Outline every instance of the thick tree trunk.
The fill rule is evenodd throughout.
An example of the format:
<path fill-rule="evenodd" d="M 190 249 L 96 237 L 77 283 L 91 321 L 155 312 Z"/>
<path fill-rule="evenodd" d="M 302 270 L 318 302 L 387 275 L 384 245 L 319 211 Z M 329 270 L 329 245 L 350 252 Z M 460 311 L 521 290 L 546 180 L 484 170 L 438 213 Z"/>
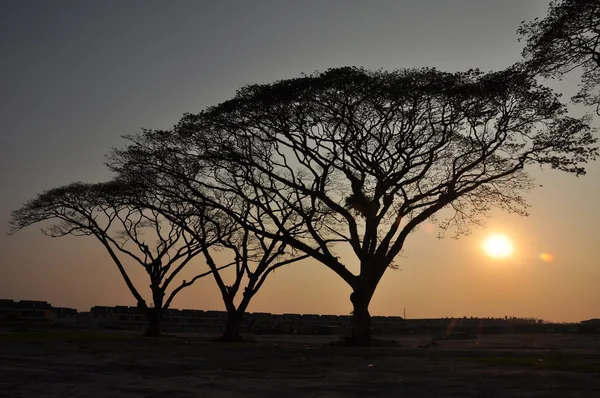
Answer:
<path fill-rule="evenodd" d="M 146 312 L 148 323 L 148 328 L 145 335 L 152 336 L 159 336 L 161 333 L 161 328 L 160 326 L 161 322 L 164 293 L 160 287 L 153 285 L 151 285 L 153 296 L 154 303 L 153 307 L 146 307 Z"/>
<path fill-rule="evenodd" d="M 354 291 L 350 297 L 353 305 L 352 324 L 352 329 L 348 344 L 361 346 L 370 344 L 371 335 L 371 317 L 368 310 L 370 300 L 370 296 L 362 295 Z"/>
<path fill-rule="evenodd" d="M 238 309 L 228 313 L 228 317 L 226 325 L 225 330 L 221 338 L 222 341 L 236 341 L 241 340 L 240 328 L 243 318 L 244 311 L 240 311 L 238 307 Z"/>
<path fill-rule="evenodd" d="M 225 330 L 221 338 L 222 341 L 238 341 L 242 339 L 240 331 L 241 326 L 245 312 L 253 295 L 250 290 L 246 290 L 242 300 L 236 309 L 233 301 L 229 301 L 226 305 L 228 317 Z"/>
<path fill-rule="evenodd" d="M 352 330 L 348 340 L 348 344 L 360 346 L 369 345 L 371 340 L 371 317 L 368 308 L 372 297 L 378 282 L 379 278 L 366 278 L 362 275 L 362 280 L 357 281 L 356 285 L 352 287 L 355 289 L 350 295 L 350 299 L 353 305 L 352 322 Z"/>
<path fill-rule="evenodd" d="M 147 312 L 148 326 L 146 333 L 147 336 L 158 336 L 161 334 L 160 325 L 160 308 L 148 308 Z"/>

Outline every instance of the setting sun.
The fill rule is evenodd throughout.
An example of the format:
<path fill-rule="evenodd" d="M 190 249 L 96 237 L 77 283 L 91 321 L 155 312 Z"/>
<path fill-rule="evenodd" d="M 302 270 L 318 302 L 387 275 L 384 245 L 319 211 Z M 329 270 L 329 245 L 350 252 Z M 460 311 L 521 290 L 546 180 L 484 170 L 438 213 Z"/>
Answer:
<path fill-rule="evenodd" d="M 498 234 L 488 235 L 484 241 L 483 245 L 483 249 L 488 256 L 495 258 L 502 258 L 507 257 L 513 254 L 514 250 L 513 244 L 510 240 L 506 235 Z"/>

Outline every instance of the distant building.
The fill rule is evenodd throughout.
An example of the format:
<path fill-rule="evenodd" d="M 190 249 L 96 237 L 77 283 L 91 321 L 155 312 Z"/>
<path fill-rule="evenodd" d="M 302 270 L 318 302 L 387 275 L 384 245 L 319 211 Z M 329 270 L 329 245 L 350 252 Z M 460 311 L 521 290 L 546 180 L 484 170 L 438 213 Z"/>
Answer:
<path fill-rule="evenodd" d="M 48 303 L 44 301 L 37 301 L 25 300 L 17 301 L 2 299 L 0 302 L 0 321 L 2 324 L 22 327 L 40 327 L 56 322 L 57 316 L 52 310 L 52 306 Z"/>
<path fill-rule="evenodd" d="M 571 325 L 567 328 L 554 324 L 546 324 L 539 320 L 528 318 L 505 317 L 501 318 L 456 318 L 406 319 L 395 316 L 372 316 L 371 321 L 371 329 L 374 335 L 396 335 L 409 333 L 422 334 L 430 334 L 436 338 L 470 338 L 479 334 L 564 332 L 565 333 L 600 333 L 600 319 L 592 319 Z M 75 309 L 62 307 L 52 307 L 48 302 L 26 300 L 16 301 L 0 298 L 0 327 L 18 328 L 34 328 L 56 326 L 86 328 L 103 328 L 137 330 L 144 330 L 147 326 L 146 316 L 140 308 L 131 306 L 93 306 L 89 312 L 79 312 Z M 348 333 L 351 327 L 351 315 L 287 314 L 280 315 L 258 312 L 244 314 L 241 333 L 268 334 L 335 334 L 340 335 Z M 169 308 L 163 311 L 161 325 L 163 332 L 211 333 L 218 334 L 223 332 L 227 319 L 227 312 Z"/>
<path fill-rule="evenodd" d="M 56 314 L 56 322 L 60 324 L 67 325 L 73 325 L 78 324 L 79 320 L 79 314 L 77 310 L 72 308 L 60 307 L 52 307 L 52 311 Z"/>

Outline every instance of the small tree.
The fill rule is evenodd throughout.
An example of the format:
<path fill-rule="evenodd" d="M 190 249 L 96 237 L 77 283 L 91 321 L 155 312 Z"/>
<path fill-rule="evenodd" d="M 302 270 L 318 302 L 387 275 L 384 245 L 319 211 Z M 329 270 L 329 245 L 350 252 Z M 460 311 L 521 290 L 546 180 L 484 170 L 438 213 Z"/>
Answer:
<path fill-rule="evenodd" d="M 585 119 L 568 118 L 564 107 L 552 91 L 536 83 L 529 73 L 516 68 L 487 74 L 476 71 L 446 73 L 430 69 L 373 72 L 357 68 L 340 68 L 300 78 L 242 88 L 233 99 L 195 115 L 186 115 L 172 131 L 142 133 L 125 152 L 134 153 L 141 150 L 135 141 L 158 143 L 157 149 L 145 144 L 141 164 L 166 175 L 180 175 L 177 185 L 189 200 L 201 200 L 224 212 L 250 231 L 284 243 L 323 263 L 350 285 L 353 310 L 351 343 L 366 344 L 370 341 L 369 303 L 382 276 L 403 248 L 409 234 L 423 222 L 435 218 L 443 230 L 452 227 L 461 234 L 492 206 L 526 215 L 526 203 L 521 194 L 533 186 L 525 167 L 532 164 L 544 165 L 577 175 L 585 174 L 583 165 L 597 156 L 596 141 Z M 224 198 L 247 203 L 261 213 L 260 226 L 243 218 Z M 359 271 L 355 274 L 342 263 L 336 252 L 345 247 L 359 260 Z M 293 217 L 282 217 L 281 209 L 290 209 Z M 301 234 L 289 233 L 301 224 Z"/>
<path fill-rule="evenodd" d="M 52 237 L 59 237 L 68 235 L 83 236 L 94 236 L 104 247 L 117 267 L 127 286 L 147 318 L 149 335 L 158 335 L 160 331 L 161 314 L 168 308 L 175 296 L 183 289 L 191 285 L 200 278 L 209 275 L 212 271 L 198 274 L 188 281 L 184 281 L 169 292 L 169 288 L 173 281 L 194 257 L 211 244 L 210 237 L 212 232 L 207 228 L 202 228 L 206 235 L 190 234 L 178 224 L 164 219 L 156 209 L 150 210 L 139 205 L 144 192 L 119 180 L 109 182 L 92 184 L 76 183 L 46 191 L 24 204 L 22 208 L 13 212 L 10 224 L 10 234 L 14 233 L 23 228 L 37 223 L 51 220 L 57 222 L 41 229 L 43 233 Z M 153 305 L 149 305 L 132 281 L 127 271 L 125 262 L 126 258 L 142 266 L 148 274 Z M 197 218 L 195 223 L 202 223 L 201 219 Z M 170 206 L 173 213 L 174 206 Z"/>
<path fill-rule="evenodd" d="M 134 143 L 124 151 L 114 150 L 109 164 L 113 171 L 120 173 L 120 178 L 143 183 L 153 195 L 186 208 L 191 216 L 197 208 L 202 214 L 205 222 L 192 226 L 165 207 L 158 209 L 163 215 L 200 240 L 207 235 L 214 236 L 214 244 L 204 246 L 201 251 L 210 269 L 221 294 L 228 317 L 221 341 L 233 341 L 241 338 L 240 329 L 244 315 L 252 298 L 256 295 L 270 274 L 281 267 L 303 260 L 310 255 L 298 251 L 281 240 L 279 235 L 270 238 L 266 232 L 269 219 L 260 208 L 247 201 L 241 201 L 233 195 L 221 192 L 218 205 L 228 211 L 213 211 L 208 215 L 206 209 L 211 206 L 203 199 L 208 195 L 200 193 L 202 188 L 192 183 L 198 172 L 196 159 L 192 161 L 181 152 L 181 148 L 170 145 L 172 136 L 169 132 L 148 130 L 141 136 L 126 137 Z M 293 209 L 279 207 L 280 202 L 263 197 L 263 202 L 270 206 L 270 214 L 278 214 L 278 219 L 287 225 L 286 233 L 301 240 L 305 225 Z M 234 265 L 233 276 L 229 277 L 220 271 L 225 268 L 219 264 L 226 258 Z M 244 190 L 245 179 L 230 182 Z M 210 227 L 212 232 L 204 230 Z"/>
<path fill-rule="evenodd" d="M 600 3 L 596 0 L 560 0 L 562 1 L 551 1 L 546 18 L 542 19 L 537 18 L 530 22 L 523 22 L 517 32 L 524 39 L 526 44 L 523 53 L 529 67 L 536 73 L 540 73 L 547 77 L 560 77 L 577 68 L 582 68 L 582 82 L 580 92 L 574 99 L 596 107 L 596 111 L 600 113 L 600 94 L 597 90 L 600 86 Z"/>
<path fill-rule="evenodd" d="M 203 250 L 204 255 L 222 295 L 228 317 L 225 330 L 222 336 L 222 341 L 231 341 L 241 339 L 240 328 L 245 313 L 251 300 L 263 285 L 269 274 L 281 267 L 304 259 L 310 256 L 303 253 L 298 254 L 297 250 L 291 250 L 283 241 L 268 238 L 263 234 L 252 231 L 248 228 L 242 227 L 237 233 L 227 235 L 220 239 L 217 246 L 227 251 L 234 258 L 235 272 L 231 284 L 227 284 L 225 277 L 219 271 L 218 263 L 208 249 Z M 252 216 L 248 212 L 240 214 L 245 225 L 250 222 Z M 241 292 L 241 297 L 237 294 Z"/>

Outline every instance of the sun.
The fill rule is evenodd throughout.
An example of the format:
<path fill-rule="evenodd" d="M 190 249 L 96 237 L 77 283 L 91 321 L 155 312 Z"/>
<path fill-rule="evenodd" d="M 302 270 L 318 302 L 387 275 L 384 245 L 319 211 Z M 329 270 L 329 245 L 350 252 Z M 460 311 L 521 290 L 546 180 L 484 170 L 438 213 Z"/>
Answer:
<path fill-rule="evenodd" d="M 507 236 L 502 234 L 494 234 L 487 236 L 483 243 L 483 249 L 487 255 L 493 258 L 503 258 L 511 256 L 513 254 L 514 250 L 513 244 Z"/>

